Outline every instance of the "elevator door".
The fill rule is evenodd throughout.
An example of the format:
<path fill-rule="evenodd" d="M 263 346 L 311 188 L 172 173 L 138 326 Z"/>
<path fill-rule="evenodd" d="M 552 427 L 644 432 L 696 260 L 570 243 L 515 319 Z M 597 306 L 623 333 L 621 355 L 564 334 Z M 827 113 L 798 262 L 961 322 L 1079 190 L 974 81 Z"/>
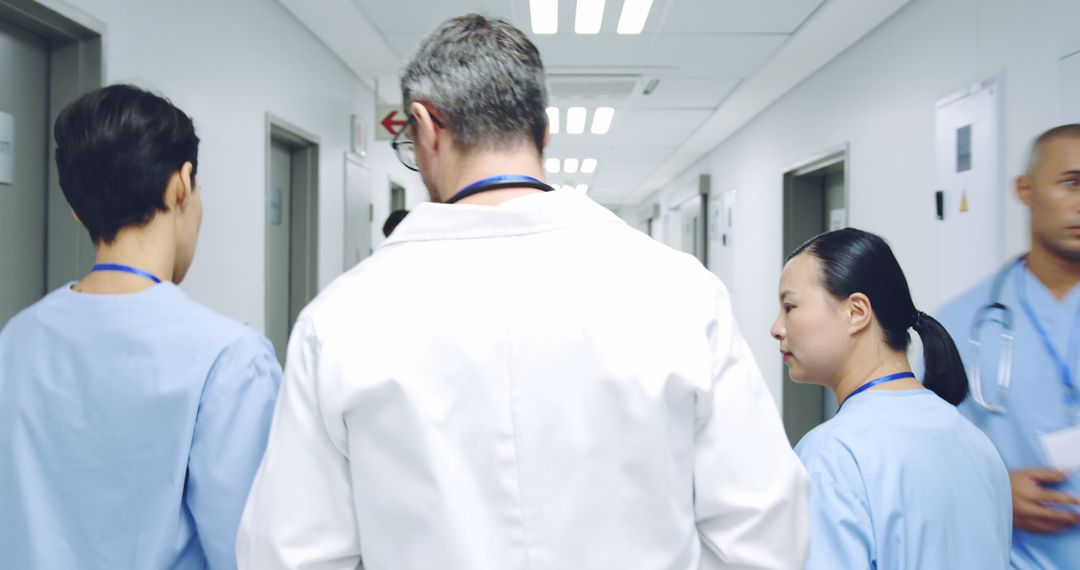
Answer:
<path fill-rule="evenodd" d="M 48 65 L 48 45 L 44 39 L 0 19 L 0 245 L 0 310 L 0 328 L 15 314 L 40 298 L 46 292 L 45 273 L 45 254 L 47 225 Z"/>

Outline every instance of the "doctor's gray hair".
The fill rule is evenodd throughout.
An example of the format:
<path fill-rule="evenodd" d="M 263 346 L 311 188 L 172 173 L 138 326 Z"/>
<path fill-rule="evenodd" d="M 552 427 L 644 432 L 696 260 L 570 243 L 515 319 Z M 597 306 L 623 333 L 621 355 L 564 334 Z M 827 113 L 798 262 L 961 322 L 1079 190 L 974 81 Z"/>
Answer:
<path fill-rule="evenodd" d="M 478 14 L 469 14 L 446 21 L 424 38 L 415 54 L 403 71 L 401 86 L 406 114 L 412 102 L 424 102 L 431 105 L 450 133 L 456 146 L 465 153 L 530 143 L 542 154 L 547 125 L 547 96 L 545 75 L 539 51 L 523 32 L 504 20 L 488 18 Z"/>

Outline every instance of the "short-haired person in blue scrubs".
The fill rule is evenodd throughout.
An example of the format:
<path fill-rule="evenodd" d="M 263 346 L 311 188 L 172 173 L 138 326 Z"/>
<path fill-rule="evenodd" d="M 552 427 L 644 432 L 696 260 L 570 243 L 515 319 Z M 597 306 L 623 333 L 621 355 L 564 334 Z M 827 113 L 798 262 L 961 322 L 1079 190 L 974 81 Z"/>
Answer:
<path fill-rule="evenodd" d="M 781 312 L 771 328 L 794 381 L 823 385 L 834 392 L 840 407 L 836 416 L 808 433 L 795 448 L 811 476 L 811 542 L 807 568 L 817 570 L 872 568 L 879 570 L 1007 569 L 1011 522 L 1009 482 L 1005 466 L 989 439 L 954 408 L 967 395 L 967 381 L 956 349 L 942 325 L 914 307 L 904 273 L 886 242 L 874 234 L 850 228 L 819 235 L 792 252 L 783 270 L 780 285 Z M 906 355 L 911 328 L 921 336 L 927 370 L 922 384 L 913 374 Z"/>
<path fill-rule="evenodd" d="M 940 316 L 961 350 L 971 383 L 971 395 L 958 408 L 991 438 L 1009 468 L 1013 495 L 1013 565 L 1022 569 L 1080 569 L 1080 462 L 1080 394 L 1078 390 L 1080 358 L 1080 123 L 1057 127 L 1040 135 L 1033 144 L 1026 173 L 1014 181 L 1019 199 L 1030 208 L 1031 250 L 947 305 Z"/>
<path fill-rule="evenodd" d="M 62 286 L 11 319 L 0 332 L 0 567 L 15 569 L 227 569 L 235 567 L 235 537 L 248 491 L 264 450 L 281 373 L 269 342 L 260 334 L 191 300 L 178 287 L 192 261 L 202 216 L 201 193 L 195 181 L 199 141 L 190 118 L 166 99 L 131 86 L 117 85 L 93 91 L 62 110 L 55 125 L 59 182 L 72 210 L 96 244 L 96 265 L 82 280 Z"/>

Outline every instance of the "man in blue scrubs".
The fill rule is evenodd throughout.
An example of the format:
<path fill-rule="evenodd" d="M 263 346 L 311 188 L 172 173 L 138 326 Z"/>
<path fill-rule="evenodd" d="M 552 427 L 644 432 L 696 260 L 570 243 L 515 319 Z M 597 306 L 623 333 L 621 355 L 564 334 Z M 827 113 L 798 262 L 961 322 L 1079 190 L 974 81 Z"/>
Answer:
<path fill-rule="evenodd" d="M 59 116 L 55 129 L 59 182 L 72 210 L 96 242 L 96 266 L 81 281 L 64 285 L 10 320 L 0 333 L 0 567 L 14 569 L 230 569 L 236 567 L 235 538 L 244 502 L 264 449 L 281 373 L 269 342 L 262 335 L 191 300 L 177 286 L 191 265 L 202 216 L 201 193 L 195 182 L 198 142 L 191 119 L 167 100 L 130 86 L 116 85 L 91 92 L 70 105 Z"/>
<path fill-rule="evenodd" d="M 1077 387 L 1080 362 L 1080 152 L 1080 124 L 1056 127 L 1039 136 L 1033 146 L 1027 172 L 1015 180 L 1018 198 L 1030 208 L 1031 248 L 1022 260 L 1014 261 L 944 308 L 940 316 L 962 352 L 973 391 L 959 409 L 992 439 L 1010 472 L 1013 497 L 1014 529 L 1012 563 L 1017 568 L 1058 569 L 1080 569 L 1080 474 L 1056 468 L 1044 446 L 1044 436 L 1053 435 L 1075 438 L 1075 429 L 1080 423 L 1080 400 Z M 1080 453 L 1080 441 L 1065 439 L 1065 449 Z M 1008 335 L 1013 336 L 1010 363 Z"/>

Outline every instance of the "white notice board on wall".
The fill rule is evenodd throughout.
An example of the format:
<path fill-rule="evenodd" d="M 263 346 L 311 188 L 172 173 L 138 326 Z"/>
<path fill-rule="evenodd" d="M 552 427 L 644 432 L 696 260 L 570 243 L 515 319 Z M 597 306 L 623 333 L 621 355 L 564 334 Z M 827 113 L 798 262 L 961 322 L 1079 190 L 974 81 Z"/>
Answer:
<path fill-rule="evenodd" d="M 944 302 L 960 294 L 997 269 L 1002 260 L 1004 233 L 1002 213 L 1006 187 L 1000 162 L 1000 120 L 1001 78 L 993 77 L 970 86 L 938 101 L 936 112 L 935 147 L 935 189 L 943 193 L 943 215 L 939 222 L 939 299 Z"/>

